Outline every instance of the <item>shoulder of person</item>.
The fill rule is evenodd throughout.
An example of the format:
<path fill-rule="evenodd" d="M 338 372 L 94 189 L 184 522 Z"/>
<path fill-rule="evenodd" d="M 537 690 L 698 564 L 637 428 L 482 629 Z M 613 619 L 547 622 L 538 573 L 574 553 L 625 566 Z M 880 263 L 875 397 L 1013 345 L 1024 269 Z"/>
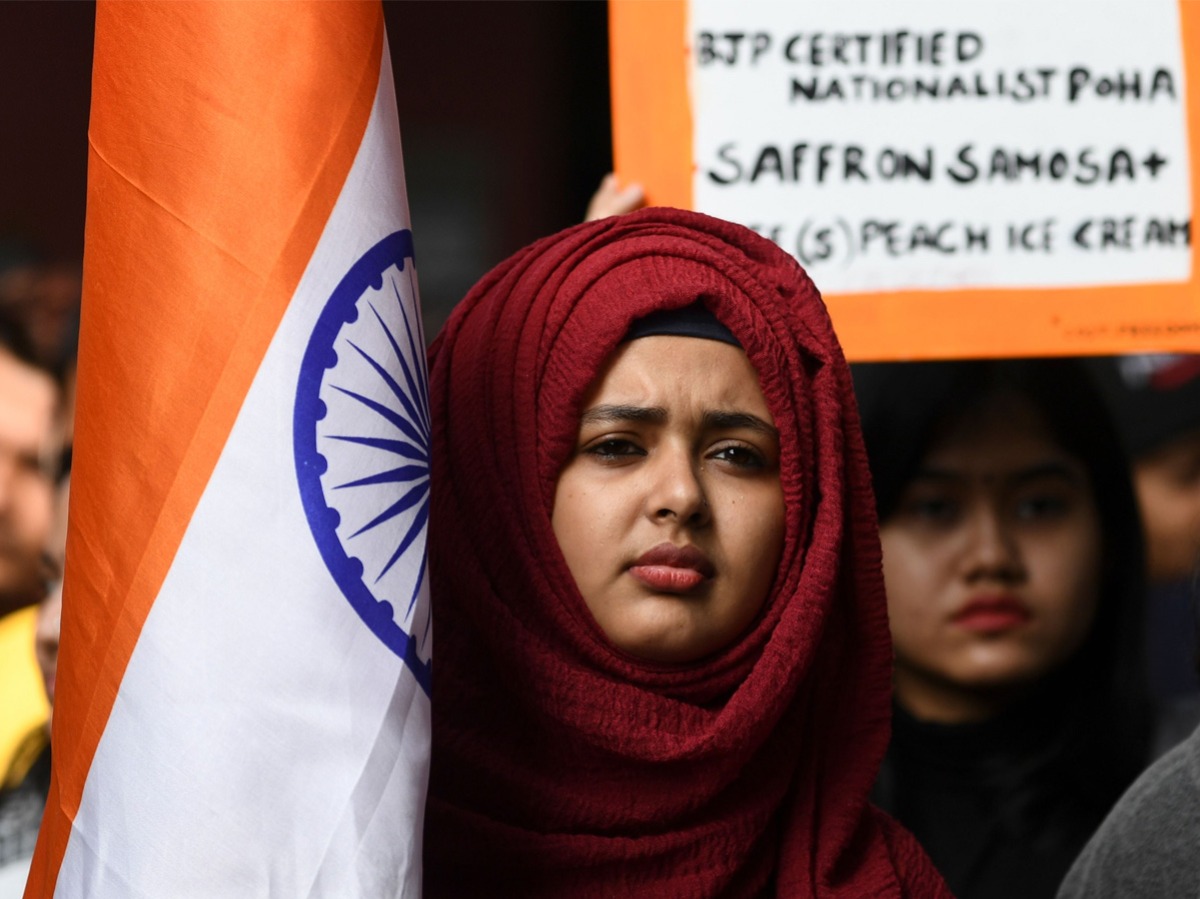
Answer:
<path fill-rule="evenodd" d="M 1058 899 L 1079 899 L 1097 897 L 1126 897 L 1196 895 L 1200 889 L 1200 853 L 1195 852 L 1195 835 L 1200 829 L 1200 728 L 1147 769 L 1118 802 L 1073 865 L 1058 894 Z"/>
<path fill-rule="evenodd" d="M 1186 740 L 1200 725 L 1200 694 L 1188 694 L 1167 699 L 1158 703 L 1156 707 L 1151 749 L 1150 761 L 1155 761 Z"/>

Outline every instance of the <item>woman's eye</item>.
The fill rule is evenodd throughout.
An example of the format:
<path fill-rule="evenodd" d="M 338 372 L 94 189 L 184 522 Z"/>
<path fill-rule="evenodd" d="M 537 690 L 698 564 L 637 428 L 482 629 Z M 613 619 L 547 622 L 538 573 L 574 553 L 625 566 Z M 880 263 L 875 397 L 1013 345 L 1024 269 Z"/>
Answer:
<path fill-rule="evenodd" d="M 759 451 L 749 446 L 741 444 L 735 444 L 722 447 L 710 454 L 710 458 L 728 463 L 738 468 L 752 470 L 759 470 L 766 467 L 767 461 Z"/>
<path fill-rule="evenodd" d="M 939 525 L 948 525 L 958 521 L 961 515 L 961 504 L 953 498 L 940 496 L 930 496 L 914 498 L 903 504 L 903 510 L 906 515 L 925 523 Z"/>
<path fill-rule="evenodd" d="M 1038 493 L 1019 498 L 1016 505 L 1016 515 L 1019 520 L 1028 521 L 1038 521 L 1058 519 L 1065 515 L 1071 507 L 1071 501 L 1069 497 L 1061 494 L 1053 493 Z"/>
<path fill-rule="evenodd" d="M 592 444 L 585 449 L 584 453 L 597 457 L 603 460 L 616 460 L 646 455 L 645 450 L 630 440 L 624 439 L 611 438 Z"/>

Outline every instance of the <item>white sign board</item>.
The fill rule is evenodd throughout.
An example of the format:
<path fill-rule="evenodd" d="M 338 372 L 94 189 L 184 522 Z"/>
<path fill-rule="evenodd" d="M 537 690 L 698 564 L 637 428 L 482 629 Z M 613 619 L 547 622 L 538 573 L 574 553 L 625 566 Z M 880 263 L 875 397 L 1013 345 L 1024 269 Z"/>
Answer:
<path fill-rule="evenodd" d="M 1175 0 L 1139 0 L 1136 28 L 1131 28 L 1128 3 L 1010 0 L 1000 3 L 946 2 L 766 3 L 693 0 L 691 18 L 696 164 L 695 207 L 754 226 L 796 255 L 826 292 L 941 287 L 1076 286 L 1186 280 L 1192 267 L 1187 235 L 1191 199 L 1179 13 Z"/>
<path fill-rule="evenodd" d="M 613 0 L 612 11 L 614 128 L 618 175 L 645 184 L 651 202 L 689 207 L 753 227 L 796 256 L 823 292 L 849 355 L 856 358 L 1108 352 L 1127 350 L 1200 350 L 1200 279 L 1191 233 L 1200 143 L 1188 121 L 1200 122 L 1200 2 L 1165 0 L 848 0 L 839 3 L 755 0 Z"/>

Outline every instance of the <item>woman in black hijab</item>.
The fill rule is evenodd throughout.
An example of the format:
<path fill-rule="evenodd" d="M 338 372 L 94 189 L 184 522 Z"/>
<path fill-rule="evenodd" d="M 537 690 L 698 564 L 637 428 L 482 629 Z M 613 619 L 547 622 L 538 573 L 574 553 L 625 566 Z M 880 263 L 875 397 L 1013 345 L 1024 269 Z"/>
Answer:
<path fill-rule="evenodd" d="M 914 832 L 961 899 L 1053 896 L 1071 862 L 1117 798 L 1147 763 L 1150 742 L 1140 637 L 1143 570 L 1141 534 L 1125 459 L 1102 402 L 1079 365 L 1068 359 L 860 365 L 853 372 L 876 494 L 895 659 L 895 731 L 873 798 Z"/>

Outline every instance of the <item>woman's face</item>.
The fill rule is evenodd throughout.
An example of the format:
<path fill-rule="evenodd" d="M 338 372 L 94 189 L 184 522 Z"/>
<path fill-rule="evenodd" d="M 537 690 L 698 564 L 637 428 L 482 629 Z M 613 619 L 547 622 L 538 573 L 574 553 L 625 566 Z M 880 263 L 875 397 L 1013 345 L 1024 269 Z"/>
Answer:
<path fill-rule="evenodd" d="M 1100 522 L 1085 468 L 1055 444 L 1035 408 L 1026 400 L 1007 394 L 995 397 L 954 425 L 932 448 L 880 530 L 890 619 L 896 655 L 896 692 L 899 702 L 919 718 L 949 722 L 983 718 L 995 713 L 1014 694 L 1051 671 L 1078 650 L 1091 626 L 1097 603 L 1101 561 Z"/>
<path fill-rule="evenodd" d="M 718 341 L 658 335 L 620 345 L 584 400 L 576 449 L 558 479 L 552 518 L 553 529 L 578 589 L 599 626 L 615 646 L 636 658 L 657 662 L 686 664 L 723 649 L 744 632 L 762 609 L 778 565 L 784 536 L 784 506 L 779 477 L 779 438 L 752 365 L 740 349 Z"/>
<path fill-rule="evenodd" d="M 1163 446 L 1137 459 L 1134 469 L 1134 480 L 1146 538 L 1148 578 L 1153 582 L 1179 581 L 1192 575 L 1200 552 L 1200 428 L 1173 439 Z"/>

